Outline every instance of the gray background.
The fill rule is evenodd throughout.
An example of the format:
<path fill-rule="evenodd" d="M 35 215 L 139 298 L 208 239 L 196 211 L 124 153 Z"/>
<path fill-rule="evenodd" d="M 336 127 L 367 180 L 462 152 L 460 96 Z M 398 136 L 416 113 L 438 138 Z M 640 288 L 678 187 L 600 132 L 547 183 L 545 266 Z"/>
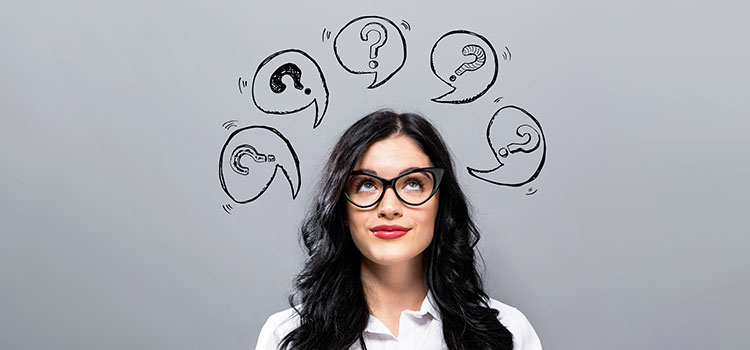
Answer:
<path fill-rule="evenodd" d="M 483 135 L 493 111 L 506 104 L 521 105 L 541 121 L 548 143 L 547 163 L 538 179 L 521 189 L 493 186 L 462 173 L 458 174 L 477 211 L 489 295 L 523 310 L 548 349 L 747 349 L 749 272 L 747 202 L 749 112 L 747 98 L 750 56 L 746 35 L 748 6 L 741 2 L 634 1 L 592 2 L 449 2 L 307 3 L 219 1 L 131 1 L 3 2 L 0 6 L 0 165 L 0 349 L 245 349 L 254 347 L 261 326 L 270 314 L 287 308 L 286 296 L 303 259 L 296 233 L 324 158 L 338 135 L 354 120 L 380 106 L 425 113 L 437 124 L 452 148 L 459 169 L 489 167 L 494 161 Z M 302 190 L 293 201 L 287 184 L 279 177 L 259 200 L 225 213 L 221 206 L 230 202 L 218 184 L 217 159 L 228 133 L 220 124 L 234 118 L 240 125 L 263 124 L 275 126 L 291 140 L 301 158 Z M 264 115 L 237 88 L 237 79 L 251 77 L 262 58 L 287 47 L 303 49 L 319 62 L 330 86 L 331 106 L 319 128 L 312 130 L 312 110 L 285 116 Z M 446 91 L 429 70 L 429 49 L 439 36 L 452 29 L 468 29 L 484 35 L 498 48 L 509 46 L 513 60 L 500 62 L 499 80 L 485 96 L 469 105 L 443 105 L 428 101 Z M 352 18 L 370 13 L 409 22 L 413 28 L 405 33 L 409 55 L 403 70 L 379 89 L 365 90 L 371 79 L 349 74 L 334 60 L 332 40 L 321 42 L 323 27 L 335 33 Z M 528 186 L 539 192 L 527 197 Z"/>

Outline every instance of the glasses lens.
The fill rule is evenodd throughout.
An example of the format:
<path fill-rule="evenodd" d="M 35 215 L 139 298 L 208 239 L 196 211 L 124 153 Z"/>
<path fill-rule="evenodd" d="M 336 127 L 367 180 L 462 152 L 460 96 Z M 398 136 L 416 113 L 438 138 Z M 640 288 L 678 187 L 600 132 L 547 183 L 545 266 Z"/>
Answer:
<path fill-rule="evenodd" d="M 395 190 L 403 200 L 409 204 L 418 204 L 426 200 L 432 192 L 435 186 L 435 180 L 433 176 L 430 172 L 423 171 L 411 173 L 398 179 L 395 185 Z"/>
<path fill-rule="evenodd" d="M 363 206 L 368 206 L 374 204 L 378 199 L 383 189 L 382 183 L 376 178 L 366 175 L 358 174 L 350 177 L 346 185 L 346 193 L 351 200 L 358 205 Z"/>

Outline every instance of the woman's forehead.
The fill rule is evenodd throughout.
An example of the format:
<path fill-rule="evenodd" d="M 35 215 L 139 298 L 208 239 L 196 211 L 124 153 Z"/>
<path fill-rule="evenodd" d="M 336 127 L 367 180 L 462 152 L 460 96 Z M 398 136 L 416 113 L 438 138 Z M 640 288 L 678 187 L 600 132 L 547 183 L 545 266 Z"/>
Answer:
<path fill-rule="evenodd" d="M 398 135 L 374 142 L 366 147 L 355 164 L 354 170 L 367 169 L 380 176 L 396 176 L 400 173 L 409 168 L 431 167 L 433 165 L 430 159 L 422 150 L 418 143 L 408 136 Z"/>

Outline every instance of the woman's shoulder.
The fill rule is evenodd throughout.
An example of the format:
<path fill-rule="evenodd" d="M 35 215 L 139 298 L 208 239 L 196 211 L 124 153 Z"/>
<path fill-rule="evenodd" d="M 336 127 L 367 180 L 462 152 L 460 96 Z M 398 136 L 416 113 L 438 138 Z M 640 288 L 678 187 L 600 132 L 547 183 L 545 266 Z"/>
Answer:
<path fill-rule="evenodd" d="M 499 311 L 498 318 L 501 323 L 513 334 L 514 345 L 514 349 L 521 349 L 526 350 L 537 349 L 541 350 L 541 343 L 533 327 L 525 315 L 515 307 L 504 303 L 490 297 L 489 303 L 489 307 Z"/>
<path fill-rule="evenodd" d="M 293 330 L 299 327 L 300 322 L 299 315 L 295 309 L 290 307 L 290 308 L 275 313 L 269 316 L 262 328 L 258 337 L 258 341 L 255 350 L 276 349 L 277 346 L 286 335 Z M 295 308 L 299 308 L 299 306 L 295 306 Z"/>

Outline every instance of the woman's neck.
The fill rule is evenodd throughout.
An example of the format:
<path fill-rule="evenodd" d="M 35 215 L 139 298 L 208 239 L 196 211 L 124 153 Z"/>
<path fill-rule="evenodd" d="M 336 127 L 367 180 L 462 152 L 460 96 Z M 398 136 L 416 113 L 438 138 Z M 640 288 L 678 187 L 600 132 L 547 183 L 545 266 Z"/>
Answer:
<path fill-rule="evenodd" d="M 376 316 L 388 314 L 399 314 L 404 310 L 419 310 L 428 290 L 424 281 L 424 275 L 421 254 L 412 259 L 399 264 L 391 265 L 380 265 L 363 258 L 361 264 L 361 276 L 365 297 L 372 314 Z"/>

